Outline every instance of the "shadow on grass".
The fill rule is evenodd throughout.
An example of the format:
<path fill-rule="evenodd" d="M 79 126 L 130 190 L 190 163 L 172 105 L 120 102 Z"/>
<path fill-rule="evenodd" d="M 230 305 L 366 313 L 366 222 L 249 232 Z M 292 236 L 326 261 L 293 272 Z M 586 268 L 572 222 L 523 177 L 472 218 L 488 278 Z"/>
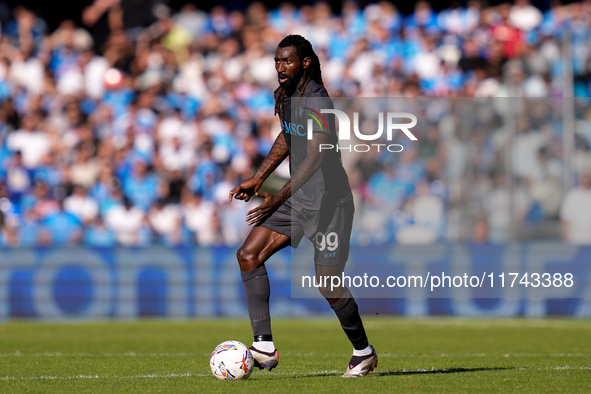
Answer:
<path fill-rule="evenodd" d="M 462 373 L 489 371 L 511 370 L 515 368 L 507 367 L 493 367 L 491 368 L 445 368 L 418 370 L 403 370 L 381 371 L 374 371 L 368 376 L 399 376 L 418 375 L 439 374 Z M 341 376 L 343 372 L 327 371 L 328 372 L 316 373 L 306 373 L 289 376 L 289 378 L 309 378 L 328 377 Z"/>
<path fill-rule="evenodd" d="M 471 372 L 492 371 L 508 370 L 514 368 L 502 367 L 493 367 L 491 368 L 443 368 L 419 370 L 404 370 L 382 371 L 375 371 L 373 374 L 377 376 L 401 376 L 412 375 L 435 374 L 465 373 Z"/>

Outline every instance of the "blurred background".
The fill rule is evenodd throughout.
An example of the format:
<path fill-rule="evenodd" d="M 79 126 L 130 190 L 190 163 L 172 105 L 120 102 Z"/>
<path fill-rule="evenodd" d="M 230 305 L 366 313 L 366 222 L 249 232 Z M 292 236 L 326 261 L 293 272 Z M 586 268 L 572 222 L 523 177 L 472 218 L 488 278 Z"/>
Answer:
<path fill-rule="evenodd" d="M 591 243 L 591 2 L 519 1 L 508 3 L 480 1 L 406 2 L 402 7 L 389 1 L 369 2 L 342 1 L 303 3 L 240 2 L 193 3 L 155 0 L 90 0 L 68 7 L 52 3 L 0 2 L 0 252 L 11 264 L 9 249 L 24 253 L 65 246 L 79 252 L 127 247 L 225 248 L 235 270 L 233 252 L 249 232 L 243 216 L 258 201 L 228 203 L 228 192 L 237 182 L 252 175 L 270 149 L 280 127 L 273 111 L 277 81 L 273 58 L 277 43 L 287 34 L 303 34 L 313 45 L 320 59 L 325 86 L 332 97 L 427 97 L 425 124 L 417 130 L 419 143 L 399 154 L 356 155 L 345 162 L 358 207 L 352 241 L 355 246 L 452 243 L 502 246 L 511 242 L 557 241 L 580 245 Z M 266 187 L 277 188 L 289 177 L 287 165 L 281 166 Z M 24 272 L 10 283 L 32 283 L 34 274 Z M 84 281 L 84 272 L 74 270 L 63 277 Z M 387 216 L 379 207 L 388 199 Z M 463 113 L 451 102 L 464 102 Z"/>

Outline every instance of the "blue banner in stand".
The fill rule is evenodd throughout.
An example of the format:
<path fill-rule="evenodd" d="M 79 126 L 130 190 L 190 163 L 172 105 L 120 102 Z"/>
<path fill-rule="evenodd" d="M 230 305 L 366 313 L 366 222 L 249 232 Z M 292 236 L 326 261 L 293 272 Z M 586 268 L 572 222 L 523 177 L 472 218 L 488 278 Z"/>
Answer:
<path fill-rule="evenodd" d="M 236 256 L 236 247 L 206 248 L 171 248 L 155 247 L 135 249 L 95 249 L 81 248 L 3 249 L 0 253 L 0 320 L 19 319 L 61 320 L 84 319 L 131 319 L 145 317 L 183 318 L 248 317 Z M 352 247 L 346 274 L 352 277 L 405 272 L 427 280 L 428 286 L 408 286 L 403 293 L 392 290 L 392 297 L 382 295 L 372 298 L 371 288 L 352 288 L 363 313 L 415 316 L 440 315 L 506 317 L 516 316 L 535 317 L 558 315 L 580 317 L 591 317 L 591 247 L 533 243 L 483 246 L 459 244 L 420 246 Z M 333 314 L 324 299 L 295 295 L 294 286 L 302 278 L 295 278 L 290 262 L 291 255 L 288 249 L 280 252 L 267 263 L 271 284 L 271 309 L 274 317 L 302 317 Z M 460 292 L 456 289 L 449 293 L 433 290 L 433 275 L 445 279 L 446 273 L 460 276 L 456 263 L 468 274 L 487 271 L 484 279 L 494 285 L 494 292 L 482 297 L 480 292 L 465 288 L 458 282 Z M 534 296 L 522 291 L 526 283 L 533 284 L 531 274 L 548 271 L 572 274 L 573 286 L 565 287 L 545 299 L 544 292 Z M 502 272 L 503 263 L 519 259 L 520 272 Z M 566 283 L 563 276 L 560 282 L 550 282 L 552 286 Z M 371 264 L 367 263 L 367 256 L 371 256 Z"/>

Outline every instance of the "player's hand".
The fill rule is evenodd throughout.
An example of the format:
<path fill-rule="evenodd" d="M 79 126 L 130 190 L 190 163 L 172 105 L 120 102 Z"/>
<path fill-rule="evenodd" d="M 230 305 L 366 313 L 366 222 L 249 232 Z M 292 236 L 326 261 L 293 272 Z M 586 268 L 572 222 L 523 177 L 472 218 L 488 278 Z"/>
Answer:
<path fill-rule="evenodd" d="M 243 200 L 247 202 L 251 199 L 254 194 L 261 188 L 261 183 L 258 179 L 252 178 L 244 181 L 239 184 L 232 189 L 229 194 L 229 201 L 231 202 L 233 197 L 239 200 Z"/>
<path fill-rule="evenodd" d="M 263 203 L 255 208 L 247 212 L 247 216 L 246 220 L 249 225 L 255 225 L 259 223 L 271 215 L 275 211 L 278 209 L 281 204 L 285 201 L 279 193 L 270 193 L 266 192 L 261 194 L 255 193 L 256 196 L 265 199 Z"/>

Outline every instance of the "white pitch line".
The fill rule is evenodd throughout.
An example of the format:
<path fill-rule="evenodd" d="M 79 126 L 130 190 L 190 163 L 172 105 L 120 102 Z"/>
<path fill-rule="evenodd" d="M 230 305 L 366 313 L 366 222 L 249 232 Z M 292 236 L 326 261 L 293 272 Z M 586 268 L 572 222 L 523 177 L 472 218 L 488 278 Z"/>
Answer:
<path fill-rule="evenodd" d="M 0 377 L 0 380 L 8 381 L 21 380 L 62 380 L 85 379 L 131 379 L 154 378 L 192 377 L 205 377 L 214 376 L 211 374 L 197 374 L 188 372 L 186 373 L 156 374 L 128 375 L 123 376 L 117 375 L 87 375 L 65 376 L 47 376 L 25 377 L 10 376 Z M 343 372 L 339 370 L 325 370 L 327 371 L 304 372 L 273 372 L 272 375 L 317 375 L 339 373 Z"/>
<path fill-rule="evenodd" d="M 201 377 L 210 376 L 210 374 L 193 374 L 189 372 L 185 373 L 157 374 L 133 375 L 122 376 L 116 375 L 86 375 L 64 376 L 47 376 L 25 377 L 10 376 L 0 377 L 0 379 L 5 381 L 10 380 L 62 380 L 85 379 L 129 379 L 152 378 L 160 378 L 183 377 Z"/>
<path fill-rule="evenodd" d="M 213 375 L 209 374 L 198 374 L 188 372 L 184 373 L 156 374 L 126 375 L 86 375 L 64 376 L 50 376 L 46 375 L 33 377 L 26 377 L 10 376 L 0 377 L 0 381 L 35 380 L 49 380 L 102 379 L 140 379 L 163 378 L 190 377 L 209 377 Z M 342 370 L 323 370 L 325 371 L 301 372 L 270 372 L 269 375 L 291 376 L 308 375 L 320 375 L 341 374 Z M 591 366 L 556 366 L 554 367 L 543 367 L 527 368 L 525 367 L 511 368 L 506 369 L 508 370 L 591 370 Z M 440 372 L 444 373 L 450 370 L 445 368 L 433 368 L 429 369 L 405 369 L 389 371 L 375 371 L 379 374 L 381 372 L 398 373 L 435 372 Z"/>
<path fill-rule="evenodd" d="M 118 357 L 185 357 L 209 357 L 211 353 L 192 353 L 188 352 L 174 353 L 168 353 L 164 352 L 158 353 L 137 353 L 133 352 L 117 353 L 86 353 L 76 352 L 72 353 L 60 352 L 26 353 L 18 351 L 10 353 L 0 353 L 0 358 L 17 357 Z M 388 358 L 392 357 L 397 358 L 414 357 L 429 358 L 470 357 L 542 357 L 546 358 L 561 357 L 590 357 L 591 353 L 497 353 L 493 354 L 489 353 L 466 353 L 462 354 L 448 353 L 429 354 L 427 353 L 418 354 L 408 353 L 397 353 L 381 352 L 378 356 Z M 335 354 L 307 352 L 305 353 L 282 353 L 282 357 L 321 356 L 329 356 L 333 357 L 338 356 L 346 357 L 350 354 Z"/>
<path fill-rule="evenodd" d="M 117 353 L 86 353 L 76 352 L 72 353 L 60 352 L 27 353 L 19 351 L 11 353 L 0 353 L 0 357 L 193 357 L 210 356 L 212 353 L 189 353 L 185 352 L 177 353 L 168 353 L 164 352 L 156 353 L 137 353 L 133 352 Z"/>
<path fill-rule="evenodd" d="M 441 319 L 432 319 L 426 318 L 409 321 L 399 321 L 401 327 L 416 325 L 441 327 L 445 328 L 456 327 L 463 327 L 476 329 L 505 328 L 537 328 L 560 329 L 584 329 L 588 327 L 588 322 L 584 320 L 560 320 L 534 319 L 530 320 L 526 319 L 510 319 L 484 320 L 467 318 Z M 391 323 L 384 321 L 372 321 L 368 325 L 373 325 L 373 327 L 384 327 Z"/>

